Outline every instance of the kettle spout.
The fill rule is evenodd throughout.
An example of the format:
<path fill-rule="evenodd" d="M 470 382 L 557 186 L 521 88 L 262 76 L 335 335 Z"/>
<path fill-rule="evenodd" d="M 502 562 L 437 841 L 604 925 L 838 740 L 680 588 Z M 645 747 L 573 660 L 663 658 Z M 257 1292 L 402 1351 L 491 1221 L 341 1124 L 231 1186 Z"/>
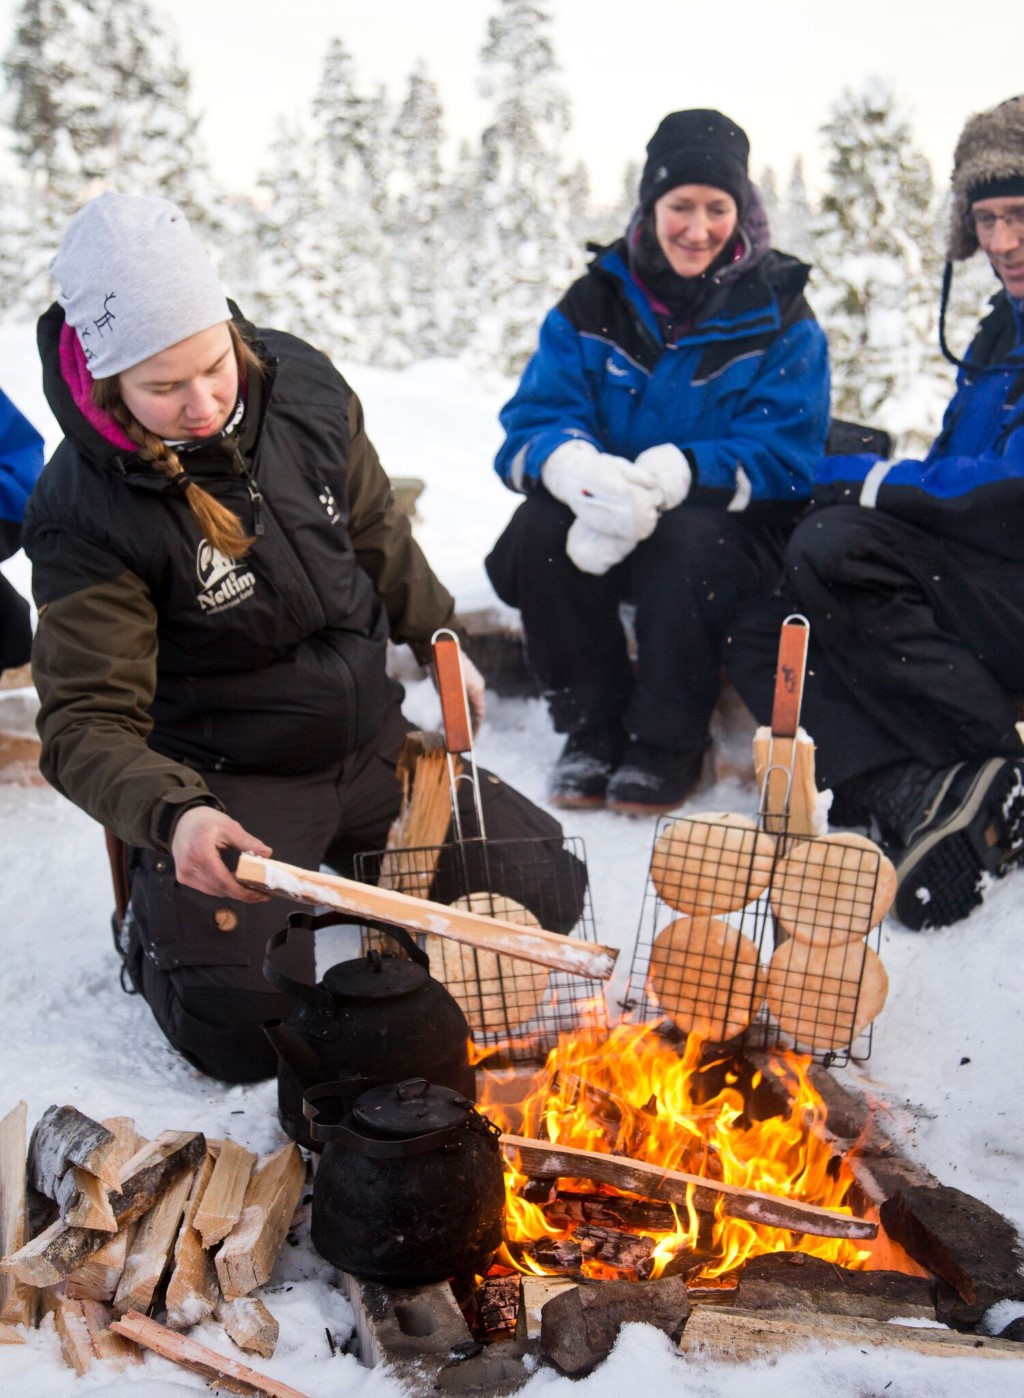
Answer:
<path fill-rule="evenodd" d="M 279 1066 L 285 1066 L 302 1093 L 319 1082 L 321 1075 L 321 1062 L 314 1048 L 285 1022 L 279 1019 L 273 1019 L 263 1022 L 262 1029 L 278 1056 Z"/>

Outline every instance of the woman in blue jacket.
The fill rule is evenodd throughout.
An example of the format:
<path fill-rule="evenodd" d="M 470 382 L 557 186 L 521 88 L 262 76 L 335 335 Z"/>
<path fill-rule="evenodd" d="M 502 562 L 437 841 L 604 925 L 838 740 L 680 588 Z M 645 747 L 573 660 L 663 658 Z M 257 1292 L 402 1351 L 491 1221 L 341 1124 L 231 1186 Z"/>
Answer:
<path fill-rule="evenodd" d="M 803 296 L 808 266 L 770 249 L 765 211 L 747 172 L 749 144 L 744 131 L 717 110 L 689 110 L 667 115 L 648 144 L 636 211 L 624 238 L 600 253 L 543 322 L 538 346 L 501 418 L 506 435 L 495 465 L 506 486 L 526 496 L 486 562 L 497 595 L 520 610 L 529 660 L 542 685 L 556 729 L 568 736 L 550 781 L 549 800 L 561 808 L 598 806 L 629 813 L 661 812 L 679 805 L 699 776 L 719 686 L 722 640 L 737 606 L 778 582 L 786 536 L 810 495 L 814 464 L 823 451 L 828 425 L 829 375 L 826 340 Z M 633 604 L 637 656 L 633 665 L 619 612 L 622 603 Z"/>

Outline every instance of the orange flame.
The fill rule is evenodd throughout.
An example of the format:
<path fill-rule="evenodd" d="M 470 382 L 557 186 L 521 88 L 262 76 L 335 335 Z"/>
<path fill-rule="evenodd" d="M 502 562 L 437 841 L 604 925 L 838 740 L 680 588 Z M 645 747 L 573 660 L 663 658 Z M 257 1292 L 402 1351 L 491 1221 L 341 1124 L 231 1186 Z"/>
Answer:
<path fill-rule="evenodd" d="M 516 1072 L 480 1074 L 487 1080 L 479 1106 L 504 1131 L 599 1153 L 616 1154 L 852 1215 L 848 1197 L 856 1180 L 848 1160 L 835 1155 L 824 1134 L 825 1105 L 807 1077 L 811 1058 L 785 1052 L 769 1057 L 763 1075 L 728 1059 L 706 1060 L 702 1043 L 691 1035 L 681 1053 L 647 1026 L 619 1025 L 610 1031 L 586 1030 L 561 1038 L 522 1100 L 515 1100 Z M 635 1222 L 614 1232 L 654 1241 L 643 1275 L 658 1276 L 671 1264 L 690 1278 L 710 1282 L 762 1253 L 799 1250 L 855 1270 L 871 1265 L 871 1251 L 848 1240 L 813 1237 L 725 1216 L 720 1195 L 713 1220 L 698 1213 L 690 1190 L 685 1208 L 659 1204 L 651 1211 L 658 1227 Z M 546 1208 L 523 1197 L 527 1179 L 517 1167 L 506 1164 L 506 1247 L 501 1261 L 525 1272 L 551 1273 L 539 1241 L 570 1242 L 575 1229 L 556 1205 Z M 613 1220 L 636 1196 L 585 1181 L 561 1181 L 561 1189 L 582 1191 L 609 1206 Z M 576 1269 L 591 1277 L 621 1276 L 630 1271 L 586 1255 Z"/>

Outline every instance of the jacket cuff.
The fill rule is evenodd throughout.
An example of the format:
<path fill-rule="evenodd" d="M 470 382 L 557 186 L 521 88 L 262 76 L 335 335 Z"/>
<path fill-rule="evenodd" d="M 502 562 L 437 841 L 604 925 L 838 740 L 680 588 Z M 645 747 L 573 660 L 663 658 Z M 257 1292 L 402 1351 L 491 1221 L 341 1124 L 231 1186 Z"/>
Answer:
<path fill-rule="evenodd" d="M 179 819 L 186 810 L 201 806 L 207 806 L 223 811 L 223 805 L 212 793 L 188 795 L 180 792 L 181 799 L 164 798 L 157 807 L 153 831 L 154 842 L 157 849 L 169 854 L 175 828 Z"/>

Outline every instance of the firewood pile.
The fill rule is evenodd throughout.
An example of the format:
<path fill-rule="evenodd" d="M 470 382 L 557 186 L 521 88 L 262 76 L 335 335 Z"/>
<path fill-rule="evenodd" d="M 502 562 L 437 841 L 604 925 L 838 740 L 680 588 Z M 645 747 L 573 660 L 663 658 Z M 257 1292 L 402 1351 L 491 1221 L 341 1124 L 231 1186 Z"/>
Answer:
<path fill-rule="evenodd" d="M 52 1314 L 65 1362 L 81 1376 L 100 1358 L 118 1370 L 142 1361 L 141 1345 L 238 1391 L 299 1398 L 295 1391 L 186 1337 L 182 1332 L 212 1317 L 240 1349 L 269 1359 L 277 1343 L 278 1324 L 256 1292 L 269 1279 L 306 1185 L 306 1163 L 294 1142 L 259 1157 L 230 1139 L 213 1140 L 196 1131 L 165 1130 L 149 1141 L 139 1134 L 131 1117 L 112 1117 L 96 1122 L 70 1105 L 48 1107 L 28 1137 L 26 1104 L 22 1101 L 0 1121 L 0 1343 L 24 1342 L 24 1329 Z"/>

